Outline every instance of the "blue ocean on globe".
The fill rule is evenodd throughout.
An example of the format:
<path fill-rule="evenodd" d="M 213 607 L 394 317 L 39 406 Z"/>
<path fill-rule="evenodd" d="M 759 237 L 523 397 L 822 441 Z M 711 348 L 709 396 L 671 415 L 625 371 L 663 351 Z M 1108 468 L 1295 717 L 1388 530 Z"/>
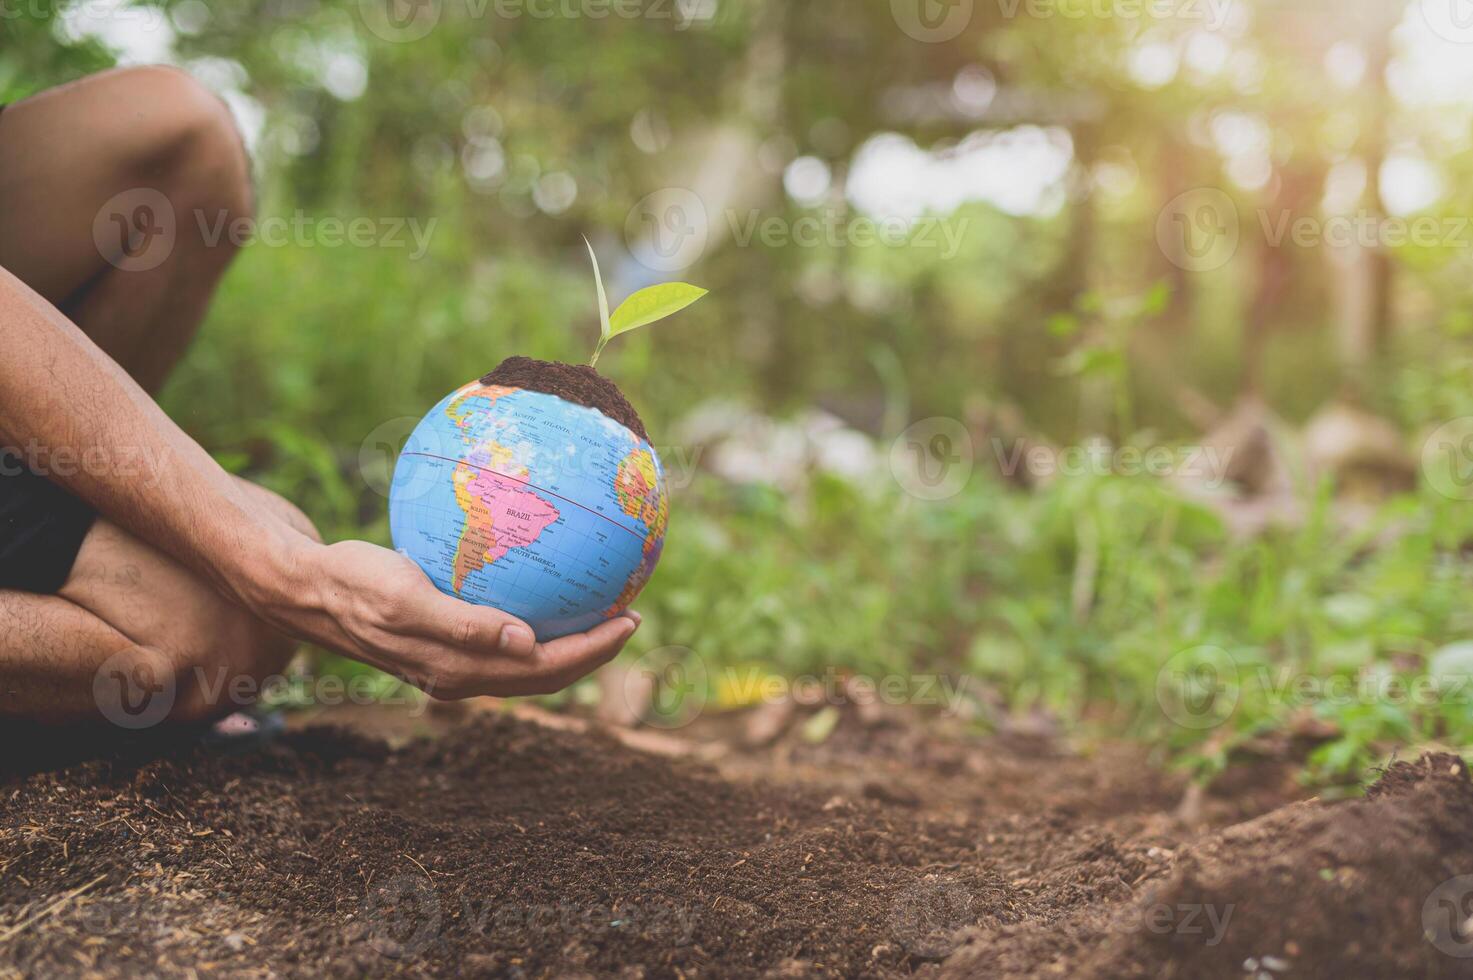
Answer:
<path fill-rule="evenodd" d="M 542 641 L 588 629 L 626 609 L 648 580 L 659 557 L 668 520 L 667 481 L 652 445 L 601 412 L 537 391 L 473 382 L 448 395 L 417 425 L 398 458 L 390 490 L 390 528 L 395 547 L 418 563 L 442 592 L 476 603 L 493 606 L 527 621 Z"/>

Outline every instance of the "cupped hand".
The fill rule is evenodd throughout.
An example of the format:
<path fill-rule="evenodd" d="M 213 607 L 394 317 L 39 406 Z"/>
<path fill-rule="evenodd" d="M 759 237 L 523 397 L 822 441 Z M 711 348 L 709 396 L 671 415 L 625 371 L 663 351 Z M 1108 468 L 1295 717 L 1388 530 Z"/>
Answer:
<path fill-rule="evenodd" d="M 586 632 L 539 644 L 532 630 L 524 621 L 495 609 L 466 602 L 441 593 L 414 561 L 396 552 L 359 540 L 314 546 L 300 554 L 297 561 L 300 589 L 292 596 L 280 596 L 258 612 L 283 631 L 320 644 L 405 679 L 436 699 L 450 700 L 482 695 L 515 696 L 557 692 L 615 657 L 638 626 L 638 613 L 621 614 Z"/>

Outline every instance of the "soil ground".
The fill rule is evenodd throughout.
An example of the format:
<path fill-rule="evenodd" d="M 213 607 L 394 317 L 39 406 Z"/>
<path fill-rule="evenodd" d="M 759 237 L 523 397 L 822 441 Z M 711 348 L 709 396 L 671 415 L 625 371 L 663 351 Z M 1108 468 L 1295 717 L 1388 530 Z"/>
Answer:
<path fill-rule="evenodd" d="M 425 738 L 401 737 L 424 722 L 355 720 L 388 741 L 339 726 L 294 730 L 269 750 L 238 756 L 193 747 L 111 746 L 110 756 L 23 774 L 38 742 L 8 740 L 0 786 L 0 976 L 618 976 L 1235 977 L 1431 977 L 1473 975 L 1473 942 L 1464 934 L 1473 874 L 1473 786 L 1460 759 L 1441 754 L 1392 765 L 1363 800 L 1335 803 L 1298 799 L 1290 764 L 1269 762 L 1237 770 L 1204 796 L 1151 765 L 1138 748 L 1106 745 L 1084 755 L 1042 738 L 977 739 L 892 720 L 875 725 L 848 713 L 825 742 L 810 745 L 795 728 L 759 749 L 714 727 L 648 740 L 662 755 L 637 750 L 586 723 L 545 725 L 504 714 L 468 714 Z"/>
<path fill-rule="evenodd" d="M 480 379 L 481 384 L 521 388 L 551 394 L 573 403 L 596 409 L 629 429 L 648 443 L 649 437 L 637 412 L 616 385 L 589 366 L 545 361 L 514 355 L 504 361 Z"/>

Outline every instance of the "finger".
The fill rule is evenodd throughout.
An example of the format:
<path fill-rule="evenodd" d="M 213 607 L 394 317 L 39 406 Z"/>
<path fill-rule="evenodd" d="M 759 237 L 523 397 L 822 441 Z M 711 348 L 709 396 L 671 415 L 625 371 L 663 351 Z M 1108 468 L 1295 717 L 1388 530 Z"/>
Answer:
<path fill-rule="evenodd" d="M 634 618 L 621 614 L 586 632 L 567 636 L 539 645 L 536 656 L 538 674 L 558 675 L 572 673 L 581 676 L 594 668 L 616 653 L 635 631 L 638 625 Z"/>
<path fill-rule="evenodd" d="M 459 651 L 481 654 L 498 654 L 519 657 L 532 657 L 536 648 L 535 634 L 530 626 L 520 619 L 497 609 L 478 605 L 448 596 L 429 584 L 420 601 L 422 608 L 416 635 L 441 642 Z"/>
<path fill-rule="evenodd" d="M 624 648 L 634 631 L 630 630 L 628 634 L 609 645 L 588 659 L 580 661 L 574 666 L 551 676 L 550 680 L 560 690 L 572 684 L 583 677 L 601 668 L 616 658 Z"/>
<path fill-rule="evenodd" d="M 459 666 L 466 681 L 440 687 L 439 696 L 444 697 L 450 691 L 464 692 L 450 696 L 466 696 L 470 694 L 492 694 L 505 697 L 549 694 L 564 688 L 616 657 L 637 626 L 631 617 L 620 616 L 590 632 L 560 639 L 538 647 L 538 655 L 533 663 L 512 667 L 506 661 L 492 662 L 473 657 Z"/>

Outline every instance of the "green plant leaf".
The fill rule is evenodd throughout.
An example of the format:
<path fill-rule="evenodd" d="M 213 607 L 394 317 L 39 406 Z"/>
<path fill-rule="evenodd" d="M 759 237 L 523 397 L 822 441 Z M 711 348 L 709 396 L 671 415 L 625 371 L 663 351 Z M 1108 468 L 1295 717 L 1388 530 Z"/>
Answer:
<path fill-rule="evenodd" d="M 647 287 L 636 292 L 624 300 L 610 317 L 611 330 L 610 335 L 614 336 L 660 320 L 686 307 L 706 294 L 706 289 L 682 282 L 672 282 Z"/>
<path fill-rule="evenodd" d="M 611 320 L 608 308 L 607 298 L 596 256 L 585 235 L 584 240 L 592 262 L 596 283 L 601 329 L 601 337 L 589 365 L 596 365 L 597 359 L 603 348 L 613 334 L 610 327 Z"/>

